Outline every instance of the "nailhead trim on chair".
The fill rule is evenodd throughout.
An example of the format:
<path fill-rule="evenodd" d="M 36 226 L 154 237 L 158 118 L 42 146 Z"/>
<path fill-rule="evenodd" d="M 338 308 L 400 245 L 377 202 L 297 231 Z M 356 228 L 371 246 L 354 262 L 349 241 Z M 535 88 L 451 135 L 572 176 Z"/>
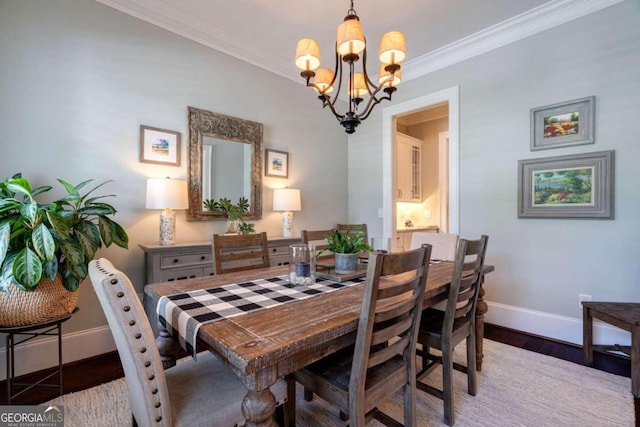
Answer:
<path fill-rule="evenodd" d="M 143 336 L 139 331 L 135 331 L 133 335 L 135 339 L 139 339 Z M 117 278 L 112 278 L 110 283 L 115 286 L 120 284 Z M 125 294 L 121 290 L 116 293 L 117 298 L 123 298 Z M 151 390 L 152 395 L 157 395 L 158 391 L 158 387 L 154 384 L 155 387 Z M 155 376 L 153 372 L 148 376 L 148 381 L 155 381 Z M 98 269 L 106 274 L 112 274 L 101 267 L 98 261 Z M 130 305 L 126 305 L 122 307 L 124 312 L 130 312 Z M 133 319 L 129 321 L 129 325 L 132 327 L 136 326 L 137 322 Z M 151 366 L 151 362 L 147 360 L 144 362 L 144 366 L 148 368 Z M 154 408 L 160 408 L 162 405 L 160 401 L 159 401 L 154 404 Z M 158 424 L 162 421 L 163 417 L 160 415 L 155 419 Z M 147 349 L 143 346 L 140 350 L 141 355 L 142 354 L 146 353 Z"/>

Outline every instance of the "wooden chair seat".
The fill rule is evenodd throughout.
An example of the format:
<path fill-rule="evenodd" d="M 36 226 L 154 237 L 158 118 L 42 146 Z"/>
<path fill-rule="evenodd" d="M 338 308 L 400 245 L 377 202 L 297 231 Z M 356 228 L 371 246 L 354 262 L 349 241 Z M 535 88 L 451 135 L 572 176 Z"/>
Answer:
<path fill-rule="evenodd" d="M 631 363 L 631 391 L 635 398 L 640 398 L 640 303 L 620 302 L 607 302 L 583 301 L 583 363 L 588 366 L 593 366 L 593 351 L 619 351 L 629 356 Z M 593 318 L 598 319 L 631 333 L 631 346 L 615 344 L 607 345 L 597 345 L 593 343 Z"/>

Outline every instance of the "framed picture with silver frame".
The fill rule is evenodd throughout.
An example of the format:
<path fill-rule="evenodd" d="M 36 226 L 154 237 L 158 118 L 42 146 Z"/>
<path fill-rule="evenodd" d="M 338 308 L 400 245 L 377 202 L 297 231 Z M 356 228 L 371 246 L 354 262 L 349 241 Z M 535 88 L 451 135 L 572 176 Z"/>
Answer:
<path fill-rule="evenodd" d="M 140 162 L 174 166 L 180 166 L 180 143 L 181 135 L 179 132 L 142 125 L 140 127 Z"/>
<path fill-rule="evenodd" d="M 614 156 L 615 152 L 612 150 L 571 155 L 522 160 L 518 161 L 518 218 L 589 218 L 612 219 L 614 215 Z"/>
<path fill-rule="evenodd" d="M 530 113 L 531 129 L 531 150 L 533 151 L 594 143 L 595 119 L 595 96 L 587 97 L 531 109 Z"/>

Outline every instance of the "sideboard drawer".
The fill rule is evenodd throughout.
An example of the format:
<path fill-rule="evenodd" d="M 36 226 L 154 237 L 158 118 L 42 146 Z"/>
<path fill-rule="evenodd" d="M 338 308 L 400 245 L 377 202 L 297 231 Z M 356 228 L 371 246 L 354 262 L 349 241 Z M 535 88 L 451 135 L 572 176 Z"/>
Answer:
<path fill-rule="evenodd" d="M 178 280 L 182 280 L 199 277 L 203 277 L 203 268 L 199 268 L 177 268 L 167 269 L 160 272 L 158 279 L 159 282 L 165 282 Z"/>
<path fill-rule="evenodd" d="M 211 265 L 213 262 L 213 257 L 210 249 L 209 252 L 197 254 L 170 254 L 161 256 L 160 267 L 162 269 L 173 268 L 177 268 L 202 264 Z"/>

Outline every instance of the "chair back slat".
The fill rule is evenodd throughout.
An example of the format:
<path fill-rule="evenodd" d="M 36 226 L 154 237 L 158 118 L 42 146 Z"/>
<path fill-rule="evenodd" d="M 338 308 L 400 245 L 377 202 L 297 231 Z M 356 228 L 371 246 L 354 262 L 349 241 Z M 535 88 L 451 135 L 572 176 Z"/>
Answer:
<path fill-rule="evenodd" d="M 216 274 L 261 268 L 270 267 L 268 242 L 266 232 L 242 235 L 225 235 L 213 234 L 213 246 L 214 268 Z"/>
<path fill-rule="evenodd" d="M 402 354 L 404 349 L 410 344 L 410 338 L 408 335 L 404 335 L 403 337 L 397 340 L 393 341 L 388 345 L 384 346 L 379 346 L 372 350 L 369 356 L 367 368 L 369 369 L 378 365 L 385 362 L 398 354 Z"/>

